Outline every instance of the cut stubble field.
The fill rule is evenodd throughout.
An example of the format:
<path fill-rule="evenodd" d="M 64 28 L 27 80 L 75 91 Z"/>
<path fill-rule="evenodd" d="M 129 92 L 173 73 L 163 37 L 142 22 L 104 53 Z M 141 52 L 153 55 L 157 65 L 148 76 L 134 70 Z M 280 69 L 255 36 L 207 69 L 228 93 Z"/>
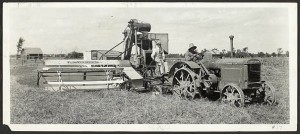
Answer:
<path fill-rule="evenodd" d="M 242 108 L 237 108 L 215 101 L 210 101 L 207 99 L 184 100 L 172 95 L 166 95 L 162 94 L 156 95 L 150 92 L 146 93 L 141 93 L 133 91 L 110 89 L 106 89 L 94 91 L 79 91 L 57 92 L 43 90 L 36 85 L 37 75 L 37 70 L 41 68 L 43 64 L 27 63 L 22 66 L 21 62 L 13 59 L 10 59 L 10 79 L 11 123 L 14 124 L 285 124 L 289 123 L 289 79 L 287 66 L 276 67 L 272 66 L 262 66 L 262 78 L 272 84 L 276 89 L 277 100 L 278 104 L 274 106 L 269 106 L 258 104 L 252 104 Z"/>

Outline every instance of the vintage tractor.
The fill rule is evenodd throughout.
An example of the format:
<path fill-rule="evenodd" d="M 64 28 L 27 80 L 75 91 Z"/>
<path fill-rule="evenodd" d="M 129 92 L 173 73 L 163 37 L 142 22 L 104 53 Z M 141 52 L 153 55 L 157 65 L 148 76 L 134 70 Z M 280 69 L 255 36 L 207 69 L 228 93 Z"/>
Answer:
<path fill-rule="evenodd" d="M 261 80 L 261 64 L 259 60 L 255 59 L 233 58 L 228 58 L 226 59 L 207 57 L 204 56 L 204 59 L 198 62 L 187 61 L 181 62 L 176 63 L 171 67 L 169 77 L 173 79 L 172 82 L 172 89 L 173 93 L 185 98 L 192 99 L 198 96 L 205 96 L 209 98 L 217 94 L 222 102 L 226 103 L 230 103 L 237 107 L 243 107 L 247 103 L 251 103 L 256 102 L 265 103 L 271 105 L 275 104 L 276 100 L 274 87 L 270 84 L 266 82 Z"/>

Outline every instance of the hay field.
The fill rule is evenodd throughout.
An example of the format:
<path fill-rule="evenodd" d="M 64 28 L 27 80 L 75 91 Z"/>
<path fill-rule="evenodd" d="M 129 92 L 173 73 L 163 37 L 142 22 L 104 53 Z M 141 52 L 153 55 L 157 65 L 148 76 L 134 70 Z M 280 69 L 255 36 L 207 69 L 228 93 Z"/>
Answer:
<path fill-rule="evenodd" d="M 42 64 L 28 63 L 22 66 L 21 62 L 11 59 L 11 79 L 10 83 L 11 103 L 11 123 L 14 124 L 173 124 L 177 123 L 182 124 L 284 124 L 289 123 L 289 91 L 288 66 L 279 67 L 267 66 L 263 66 L 262 78 L 273 84 L 276 89 L 277 100 L 278 104 L 275 106 L 267 106 L 258 104 L 248 105 L 243 108 L 237 108 L 215 101 L 210 101 L 206 99 L 196 99 L 191 101 L 179 99 L 171 95 L 155 95 L 151 93 L 140 93 L 132 91 L 120 90 L 114 89 L 110 90 L 88 91 L 50 92 L 41 89 L 36 86 L 37 69 L 41 69 Z"/>

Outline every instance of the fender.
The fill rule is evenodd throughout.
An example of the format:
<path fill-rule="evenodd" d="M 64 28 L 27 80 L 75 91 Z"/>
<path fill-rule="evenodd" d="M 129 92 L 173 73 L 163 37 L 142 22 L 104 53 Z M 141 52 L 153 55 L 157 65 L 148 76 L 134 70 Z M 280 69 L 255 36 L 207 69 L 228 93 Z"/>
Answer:
<path fill-rule="evenodd" d="M 178 62 L 173 65 L 170 69 L 168 77 L 169 77 L 169 78 L 173 76 L 175 71 L 176 71 L 176 68 L 179 68 L 183 66 L 184 65 L 185 65 L 189 68 L 193 69 L 197 69 L 201 67 L 196 63 L 192 61 L 180 61 L 182 62 Z"/>

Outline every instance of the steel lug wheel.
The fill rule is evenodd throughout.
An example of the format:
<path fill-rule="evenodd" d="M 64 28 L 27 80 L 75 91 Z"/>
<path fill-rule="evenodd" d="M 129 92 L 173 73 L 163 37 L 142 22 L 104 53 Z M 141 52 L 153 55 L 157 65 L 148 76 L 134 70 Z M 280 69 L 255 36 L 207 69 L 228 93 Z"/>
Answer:
<path fill-rule="evenodd" d="M 263 82 L 261 86 L 257 91 L 258 92 L 256 92 L 259 97 L 261 102 L 263 102 L 263 104 L 266 104 L 271 106 L 275 104 L 276 102 L 275 88 L 270 84 L 268 83 Z"/>
<path fill-rule="evenodd" d="M 193 72 L 189 69 L 185 67 L 183 67 L 179 69 L 175 72 L 173 79 L 172 86 L 172 92 L 173 94 L 181 97 L 187 99 L 194 99 L 194 98 L 196 94 L 196 88 L 195 81 L 192 74 Z"/>
<path fill-rule="evenodd" d="M 221 101 L 224 103 L 229 103 L 236 107 L 244 107 L 245 99 L 245 97 L 243 91 L 242 92 L 241 88 L 234 84 L 227 84 L 227 86 L 226 84 L 222 90 L 221 95 Z"/>

